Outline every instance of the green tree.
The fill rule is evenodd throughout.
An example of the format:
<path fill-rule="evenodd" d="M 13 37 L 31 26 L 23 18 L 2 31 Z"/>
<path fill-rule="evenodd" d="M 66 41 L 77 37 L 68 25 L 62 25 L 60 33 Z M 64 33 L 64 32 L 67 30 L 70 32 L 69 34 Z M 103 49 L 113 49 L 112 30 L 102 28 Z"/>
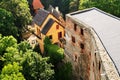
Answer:
<path fill-rule="evenodd" d="M 53 5 L 54 0 L 40 0 L 44 6 L 46 10 L 47 8 L 48 10 L 49 5 Z"/>
<path fill-rule="evenodd" d="M 65 18 L 65 14 L 69 13 L 69 8 L 70 0 L 52 0 L 54 1 L 53 5 L 54 7 L 58 6 L 61 12 L 63 13 L 63 14 Z"/>
<path fill-rule="evenodd" d="M 56 45 L 52 44 L 51 45 L 47 45 L 47 51 L 48 49 L 47 56 L 51 57 L 50 58 L 50 62 L 54 64 L 56 64 L 60 62 L 60 60 L 61 62 L 63 58 L 64 60 L 64 50 Z"/>
<path fill-rule="evenodd" d="M 44 44 L 45 52 L 46 56 L 50 57 L 50 62 L 55 65 L 56 64 L 60 62 L 60 60 L 61 62 L 64 57 L 64 50 L 56 45 L 52 44 L 49 38 L 47 36 L 44 40 Z"/>
<path fill-rule="evenodd" d="M 18 44 L 18 50 L 23 52 L 23 53 L 30 49 L 32 49 L 32 48 L 28 42 L 26 41 L 22 41 L 22 42 Z"/>
<path fill-rule="evenodd" d="M 9 63 L 12 64 L 13 62 L 17 62 L 21 63 L 19 62 L 23 59 L 21 55 L 20 54 L 20 53 L 17 48 L 12 47 L 8 47 L 6 50 L 6 54 L 5 52 L 3 56 L 4 65 L 9 64 Z"/>
<path fill-rule="evenodd" d="M 6 51 L 7 48 L 12 46 L 13 47 L 17 47 L 17 40 L 12 36 L 4 36 L 6 37 L 2 37 L 0 40 L 0 55 L 3 56 Z"/>
<path fill-rule="evenodd" d="M 80 4 L 79 8 L 82 9 L 94 7 L 96 7 L 104 11 L 112 14 L 116 16 L 120 17 L 120 3 L 119 5 L 120 1 L 120 0 L 81 0 L 80 3 Z"/>
<path fill-rule="evenodd" d="M 0 20 L 1 18 L 0 23 L 0 33 L 5 36 L 10 35 L 14 35 L 12 36 L 17 37 L 18 34 L 17 29 L 17 28 L 14 23 L 14 19 L 12 13 L 8 11 L 7 11 L 4 9 L 0 8 Z"/>
<path fill-rule="evenodd" d="M 22 67 L 18 65 L 19 64 L 14 62 L 13 64 L 9 64 L 5 66 L 4 67 L 2 70 L 1 74 L 0 75 L 0 80 L 25 80 L 25 79 L 21 72 L 19 71 L 23 68 Z"/>
<path fill-rule="evenodd" d="M 69 9 L 71 9 L 69 11 L 71 12 L 76 11 L 80 8 L 79 7 L 80 0 L 72 0 L 70 1 L 70 5 Z"/>
<path fill-rule="evenodd" d="M 53 64 L 49 64 L 47 63 L 48 59 L 49 58 L 43 58 L 38 54 L 37 53 L 30 50 L 29 50 L 25 53 L 24 58 L 22 62 L 23 69 L 23 73 L 26 79 L 29 80 L 40 80 L 38 79 L 43 80 L 48 80 L 52 78 L 54 73 L 54 70 L 51 69 L 52 65 Z"/>
<path fill-rule="evenodd" d="M 27 0 L 2 0 L 0 3 L 1 8 L 7 9 L 6 10 L 11 12 L 13 15 L 15 19 L 15 25 L 20 28 L 22 28 L 26 26 L 28 24 L 29 24 L 32 18 L 31 17 L 30 11 Z"/>
<path fill-rule="evenodd" d="M 68 63 L 64 63 L 59 66 L 55 71 L 55 76 L 56 80 L 72 80 L 72 66 L 70 62 L 66 62 Z"/>
<path fill-rule="evenodd" d="M 40 80 L 38 79 L 44 80 L 48 80 L 52 78 L 54 73 L 54 70 L 51 69 L 52 65 L 52 64 L 49 63 L 49 65 L 47 62 L 49 58 L 42 58 L 38 53 L 33 51 L 28 43 L 25 41 L 18 44 L 17 45 L 17 41 L 14 37 L 10 36 L 6 36 L 2 37 L 0 33 L 0 71 L 2 68 L 2 71 L 3 71 L 4 67 L 9 64 L 14 64 L 14 62 L 18 62 L 16 63 L 23 67 L 23 68 L 19 70 L 24 74 L 24 75 L 27 80 Z M 9 70 L 7 69 L 10 73 L 10 70 L 12 70 L 10 75 L 4 74 L 6 75 L 2 74 L 1 73 L 0 79 L 5 80 L 15 80 L 22 75 L 19 74 L 19 75 L 14 71 L 15 70 L 10 68 Z M 22 78 L 19 79 L 22 80 Z M 13 65 L 12 67 L 14 67 Z M 5 72 L 3 72 L 1 72 L 3 73 Z"/>

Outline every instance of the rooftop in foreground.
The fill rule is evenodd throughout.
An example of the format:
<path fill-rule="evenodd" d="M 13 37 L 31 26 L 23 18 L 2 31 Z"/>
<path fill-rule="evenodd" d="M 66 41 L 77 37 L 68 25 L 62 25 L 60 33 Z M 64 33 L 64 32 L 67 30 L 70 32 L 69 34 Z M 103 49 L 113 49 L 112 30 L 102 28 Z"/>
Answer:
<path fill-rule="evenodd" d="M 86 10 L 80 11 L 79 11 L 69 14 L 71 16 L 78 21 L 80 21 L 88 25 L 94 29 L 100 39 L 103 44 L 104 47 L 108 53 L 112 60 L 119 74 L 120 74 L 120 18 L 118 18 L 112 15 L 102 11 L 96 8 L 91 8 Z"/>

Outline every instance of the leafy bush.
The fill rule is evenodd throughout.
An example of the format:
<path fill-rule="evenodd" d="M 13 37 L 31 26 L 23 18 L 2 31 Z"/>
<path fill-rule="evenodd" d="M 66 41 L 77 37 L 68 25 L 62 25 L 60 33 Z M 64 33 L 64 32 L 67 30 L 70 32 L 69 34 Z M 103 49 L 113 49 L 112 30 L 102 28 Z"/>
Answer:
<path fill-rule="evenodd" d="M 54 64 L 56 64 L 61 61 L 64 57 L 64 49 L 61 48 L 56 45 L 52 44 L 49 38 L 47 36 L 44 40 L 44 45 L 45 51 L 48 57 L 49 55 L 50 59 L 50 62 Z"/>
<path fill-rule="evenodd" d="M 70 62 L 66 62 L 68 63 L 65 63 L 58 68 L 57 69 L 55 72 L 55 76 L 56 80 L 71 80 L 72 78 L 72 66 Z"/>
<path fill-rule="evenodd" d="M 4 67 L 2 70 L 1 74 L 0 75 L 0 80 L 25 80 L 25 79 L 21 72 L 19 71 L 23 68 L 17 64 L 19 63 L 14 62 L 13 64 L 9 64 L 5 66 Z"/>
<path fill-rule="evenodd" d="M 48 52 L 47 55 L 50 56 L 50 62 L 53 62 L 51 63 L 56 64 L 61 61 L 64 57 L 64 50 L 56 45 L 52 44 L 51 45 L 47 45 Z"/>

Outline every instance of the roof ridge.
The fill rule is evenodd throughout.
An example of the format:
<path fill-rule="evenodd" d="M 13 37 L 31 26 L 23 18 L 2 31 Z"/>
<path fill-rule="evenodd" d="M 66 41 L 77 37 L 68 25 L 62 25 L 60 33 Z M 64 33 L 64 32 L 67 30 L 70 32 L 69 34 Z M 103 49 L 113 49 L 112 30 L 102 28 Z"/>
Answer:
<path fill-rule="evenodd" d="M 82 10 L 81 10 L 74 12 L 68 14 L 73 15 L 86 12 L 88 11 L 95 10 L 99 11 L 99 12 L 111 17 L 116 19 L 119 20 L 120 20 L 120 18 L 115 16 L 116 15 L 113 15 L 109 13 L 99 9 L 95 7 L 91 7 L 93 8 L 89 8 Z"/>

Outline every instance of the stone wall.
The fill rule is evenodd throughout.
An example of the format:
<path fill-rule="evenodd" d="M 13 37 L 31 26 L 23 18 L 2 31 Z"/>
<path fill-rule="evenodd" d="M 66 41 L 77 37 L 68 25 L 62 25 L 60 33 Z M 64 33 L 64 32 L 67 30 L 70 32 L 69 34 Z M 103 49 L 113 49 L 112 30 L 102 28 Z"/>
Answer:
<path fill-rule="evenodd" d="M 72 17 L 67 16 L 66 19 L 66 29 L 65 27 L 66 35 L 66 41 L 65 50 L 65 54 L 67 57 L 67 61 L 68 59 L 71 63 L 72 61 L 73 69 L 73 80 L 100 80 L 100 75 L 102 71 L 101 65 L 101 61 L 98 53 L 97 47 L 95 43 L 94 37 L 92 36 L 91 31 L 88 27 L 85 26 L 87 25 L 84 25 L 76 20 L 77 19 L 70 18 Z"/>
<path fill-rule="evenodd" d="M 72 18 L 72 16 L 68 14 L 66 17 L 66 26 L 65 30 L 66 34 L 66 39 L 65 52 L 66 60 L 71 62 L 73 66 L 73 80 L 120 80 L 119 74 L 118 73 L 113 63 L 105 49 L 99 38 L 99 37 L 94 30 L 94 29 L 84 23 L 83 22 L 76 19 Z"/>

